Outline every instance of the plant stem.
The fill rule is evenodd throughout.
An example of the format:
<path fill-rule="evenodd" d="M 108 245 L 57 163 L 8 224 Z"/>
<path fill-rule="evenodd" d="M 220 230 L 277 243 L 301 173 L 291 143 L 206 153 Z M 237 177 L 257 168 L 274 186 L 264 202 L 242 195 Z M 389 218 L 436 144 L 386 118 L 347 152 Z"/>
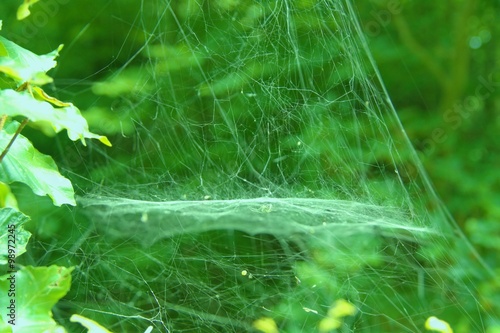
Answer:
<path fill-rule="evenodd" d="M 15 140 L 22 130 L 26 125 L 29 121 L 29 119 L 27 118 L 25 118 L 18 128 L 8 144 L 0 156 L 0 163 L 1 163 L 3 159 L 8 152 Z M 2 118 L 2 127 L 4 122 L 3 117 Z"/>
<path fill-rule="evenodd" d="M 16 132 L 0 156 L 0 164 L 11 147 L 13 143 L 22 130 L 29 121 L 29 119 L 27 118 L 23 120 L 23 121 L 18 128 Z M 8 116 L 3 114 L 0 118 L 0 131 L 2 131 Z M 26 82 L 20 86 L 15 90 L 18 91 L 22 91 L 27 89 L 28 88 L 29 90 L 29 84 L 30 83 Z"/>

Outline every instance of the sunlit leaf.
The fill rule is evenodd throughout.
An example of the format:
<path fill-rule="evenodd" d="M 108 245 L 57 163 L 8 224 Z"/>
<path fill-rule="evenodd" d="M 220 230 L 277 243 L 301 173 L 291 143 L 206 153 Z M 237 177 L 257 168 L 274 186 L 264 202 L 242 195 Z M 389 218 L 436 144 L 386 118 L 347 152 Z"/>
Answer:
<path fill-rule="evenodd" d="M 13 270 L 17 268 L 14 265 L 15 259 L 26 252 L 26 246 L 31 235 L 31 233 L 23 229 L 23 224 L 29 221 L 28 217 L 15 209 L 11 208 L 0 208 L 0 227 L 2 231 L 0 234 L 0 265 L 4 265 L 7 264 L 8 270 Z"/>
<path fill-rule="evenodd" d="M 40 0 L 24 0 L 23 4 L 21 4 L 18 8 L 17 14 L 17 18 L 18 20 L 22 20 L 30 15 L 30 7 L 34 4 L 38 2 Z"/>
<path fill-rule="evenodd" d="M 111 144 L 107 138 L 90 132 L 86 120 L 81 114 L 77 107 L 70 103 L 64 103 L 41 92 L 37 88 L 35 91 L 42 96 L 43 99 L 51 102 L 51 104 L 45 101 L 34 99 L 28 91 L 17 92 L 11 89 L 0 90 L 0 103 L 3 107 L 3 112 L 9 116 L 24 116 L 35 122 L 39 121 L 48 122 L 56 133 L 66 129 L 69 138 L 74 141 L 79 140 L 85 145 L 85 138 L 96 139 L 111 147 Z M 65 105 L 67 106 L 55 108 L 52 104 L 58 105 Z"/>
<path fill-rule="evenodd" d="M 42 196 L 47 194 L 52 200 L 55 205 L 60 206 L 63 204 L 76 205 L 74 197 L 74 191 L 71 182 L 60 174 L 54 161 L 50 156 L 44 155 L 34 148 L 30 141 L 21 135 L 19 135 L 0 164 L 0 179 L 7 183 L 20 182 L 27 184 L 35 194 Z M 10 141 L 20 124 L 14 121 L 5 126 L 3 131 L 0 132 L 0 150 L 3 151 Z"/>
<path fill-rule="evenodd" d="M 318 329 L 320 333 L 324 333 L 333 331 L 335 329 L 339 328 L 342 324 L 342 320 L 338 318 L 334 317 L 327 317 L 325 318 L 324 318 L 320 321 Z"/>
<path fill-rule="evenodd" d="M 27 266 L 15 273 L 15 333 L 31 333 L 35 332 L 54 333 L 62 333 L 67 331 L 55 322 L 52 315 L 52 308 L 69 290 L 71 282 L 71 274 L 72 268 L 59 267 L 54 265 L 49 267 L 37 267 Z M 8 274 L 0 277 L 0 291 L 2 295 L 0 299 L 0 305 L 2 309 L 6 309 L 12 298 L 3 296 L 8 294 L 12 278 L 12 274 Z M 4 323 L 0 324 L 0 332 L 9 332 L 9 326 L 8 321 L 13 319 L 8 317 L 8 311 L 1 311 L 1 315 Z"/>
<path fill-rule="evenodd" d="M 434 331 L 442 333 L 453 333 L 453 331 L 449 324 L 445 321 L 437 318 L 438 317 L 432 316 L 426 320 L 425 324 L 425 328 L 428 330 Z"/>
<path fill-rule="evenodd" d="M 253 322 L 253 327 L 259 331 L 265 333 L 279 333 L 278 328 L 275 322 L 272 318 L 267 317 L 263 317 Z"/>
<path fill-rule="evenodd" d="M 0 72 L 2 72 L 20 83 L 28 82 L 37 85 L 41 85 L 52 82 L 54 80 L 46 74 L 47 71 L 53 68 L 57 65 L 55 59 L 59 54 L 59 52 L 62 48 L 62 44 L 55 50 L 45 55 L 38 55 L 28 50 L 23 48 L 1 36 L 0 37 L 0 53 L 4 55 L 0 59 Z"/>
<path fill-rule="evenodd" d="M 357 310 L 355 306 L 343 299 L 338 299 L 332 306 L 329 310 L 327 316 L 320 321 L 319 326 L 319 332 L 329 332 L 340 327 L 342 325 L 344 317 L 351 316 L 355 314 Z"/>
<path fill-rule="evenodd" d="M 343 318 L 341 317 L 351 316 L 355 314 L 357 310 L 355 306 L 343 299 L 338 299 L 335 303 L 330 309 L 328 312 L 328 316 L 332 317 Z"/>
<path fill-rule="evenodd" d="M 86 328 L 88 333 L 111 333 L 110 331 L 103 327 L 101 325 L 94 321 L 85 317 L 75 314 L 71 316 L 70 321 L 79 323 Z"/>
<path fill-rule="evenodd" d="M 112 333 L 98 323 L 92 320 L 80 315 L 75 314 L 71 316 L 70 321 L 79 323 L 87 329 L 87 333 Z M 144 333 L 148 333 L 152 332 L 153 327 L 149 326 L 144 332 Z"/>
<path fill-rule="evenodd" d="M 6 184 L 1 181 L 0 182 L 0 208 L 8 207 L 17 209 L 18 208 L 17 201 L 14 195 L 11 191 L 9 185 Z"/>

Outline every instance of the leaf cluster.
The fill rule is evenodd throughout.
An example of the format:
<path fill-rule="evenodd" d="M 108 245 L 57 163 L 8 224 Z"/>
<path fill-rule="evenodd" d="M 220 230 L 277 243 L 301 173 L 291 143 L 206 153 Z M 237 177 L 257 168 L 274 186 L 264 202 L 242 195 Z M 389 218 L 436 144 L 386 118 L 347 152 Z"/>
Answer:
<path fill-rule="evenodd" d="M 67 332 L 52 317 L 52 308 L 70 289 L 72 267 L 68 268 L 54 265 L 46 267 L 20 266 L 17 261 L 19 256 L 26 252 L 26 247 L 32 234 L 23 228 L 30 219 L 18 209 L 18 202 L 9 185 L 13 183 L 24 183 L 37 195 L 50 197 L 54 205 L 76 205 L 73 186 L 69 180 L 60 173 L 53 158 L 38 151 L 30 140 L 21 133 L 25 126 L 34 126 L 50 136 L 65 129 L 70 140 L 74 141 L 79 140 L 85 145 L 85 139 L 97 139 L 106 145 L 112 146 L 107 138 L 89 131 L 87 122 L 76 106 L 71 103 L 61 101 L 48 95 L 41 87 L 54 80 L 46 73 L 57 65 L 56 59 L 63 45 L 46 55 L 38 55 L 0 36 L 0 189 L 0 225 L 2 232 L 0 236 L 0 266 L 7 268 L 7 274 L 0 277 L 0 289 L 2 296 L 0 303 L 2 310 L 14 306 L 15 311 L 2 311 L 0 319 L 0 332 L 30 332 Z M 29 7 L 38 1 L 26 1 L 19 7 L 18 18 L 23 19 L 30 14 Z M 94 332 L 104 331 L 99 325 L 87 326 L 90 320 L 80 316 L 73 319 L 80 322 Z"/>

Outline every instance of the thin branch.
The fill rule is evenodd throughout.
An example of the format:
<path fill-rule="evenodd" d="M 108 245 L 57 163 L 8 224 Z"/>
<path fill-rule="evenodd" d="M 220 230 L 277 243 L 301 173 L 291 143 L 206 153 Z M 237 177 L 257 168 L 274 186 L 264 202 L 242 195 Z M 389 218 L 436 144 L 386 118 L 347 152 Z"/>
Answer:
<path fill-rule="evenodd" d="M 26 125 L 29 121 L 29 119 L 27 118 L 25 118 L 18 128 L 8 144 L 0 156 L 0 164 L 3 160 L 3 159 L 8 152 L 15 140 L 22 130 Z"/>

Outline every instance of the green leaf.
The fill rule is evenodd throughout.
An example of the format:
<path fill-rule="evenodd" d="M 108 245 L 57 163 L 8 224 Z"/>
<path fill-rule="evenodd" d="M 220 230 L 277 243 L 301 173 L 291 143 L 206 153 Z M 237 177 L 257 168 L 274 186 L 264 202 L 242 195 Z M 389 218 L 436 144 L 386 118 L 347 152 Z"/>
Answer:
<path fill-rule="evenodd" d="M 15 299 L 15 333 L 36 333 L 40 332 L 49 333 L 62 333 L 67 331 L 64 328 L 56 323 L 53 318 L 51 310 L 56 303 L 68 292 L 71 284 L 71 272 L 74 267 L 68 268 L 53 265 L 49 267 L 35 267 L 29 266 L 25 267 L 14 274 L 8 274 L 0 277 L 0 291 L 2 295 L 0 299 L 0 306 L 3 310 L 0 314 L 4 323 L 0 323 L 0 332 L 8 332 L 10 318 L 5 310 L 9 306 L 12 299 Z M 8 293 L 12 283 L 15 287 L 15 297 L 9 297 Z"/>
<path fill-rule="evenodd" d="M 51 198 L 56 206 L 60 206 L 63 204 L 76 205 L 74 197 L 74 191 L 71 182 L 60 174 L 56 165 L 51 157 L 42 154 L 34 148 L 30 141 L 23 136 L 19 135 L 0 164 L 0 179 L 6 183 L 19 182 L 27 184 L 35 194 L 42 196 L 47 195 Z M 18 122 L 12 121 L 4 127 L 4 131 L 0 131 L 0 151 L 3 151 L 10 141 L 19 126 Z"/>
<path fill-rule="evenodd" d="M 17 18 L 18 20 L 22 20 L 27 17 L 31 14 L 30 9 L 31 6 L 39 1 L 40 0 L 24 0 L 23 4 L 21 4 L 18 8 L 17 14 Z"/>
<path fill-rule="evenodd" d="M 39 1 L 40 0 L 24 0 L 23 4 L 21 4 L 18 8 L 17 14 L 17 18 L 18 20 L 22 20 L 30 15 L 30 6 L 31 6 Z"/>
<path fill-rule="evenodd" d="M 9 185 L 6 184 L 0 181 L 0 208 L 10 207 L 11 208 L 18 209 L 18 206 L 16 198 L 12 192 L 11 191 Z"/>
<path fill-rule="evenodd" d="M 23 229 L 23 224 L 29 221 L 29 217 L 12 208 L 0 208 L 0 227 L 2 231 L 0 235 L 0 265 L 8 264 L 8 270 L 14 270 L 15 268 L 13 259 L 14 259 L 26 252 L 26 246 L 31 235 L 31 233 Z"/>
<path fill-rule="evenodd" d="M 47 95 L 40 89 L 34 91 L 45 100 L 38 100 L 33 97 L 28 90 L 20 92 L 10 89 L 5 89 L 0 91 L 0 104 L 2 107 L 2 112 L 12 117 L 17 116 L 24 116 L 35 122 L 48 122 L 56 133 L 66 129 L 69 138 L 74 141 L 79 140 L 85 145 L 85 138 L 96 139 L 109 146 L 112 146 L 107 138 L 90 132 L 88 128 L 87 122 L 77 107 L 70 103 L 63 103 Z M 61 106 L 66 106 L 56 108 L 53 104 Z"/>
<path fill-rule="evenodd" d="M 112 333 L 98 323 L 90 319 L 80 315 L 74 314 L 73 314 L 70 319 L 71 322 L 74 322 L 79 323 L 87 329 L 87 333 Z M 144 333 L 149 333 L 152 331 L 153 327 L 149 326 Z"/>
<path fill-rule="evenodd" d="M 79 323 L 86 328 L 88 333 L 111 333 L 111 332 L 96 322 L 92 320 L 82 316 L 75 314 L 71 316 L 70 321 L 73 322 L 77 322 Z"/>
<path fill-rule="evenodd" d="M 4 57 L 8 56 L 8 52 L 4 45 L 1 42 L 0 45 L 0 57 Z M 1 24 L 1 20 L 0 22 Z"/>
<path fill-rule="evenodd" d="M 59 54 L 59 52 L 62 48 L 62 44 L 55 50 L 45 55 L 37 55 L 30 51 L 23 48 L 1 36 L 0 37 L 0 50 L 2 50 L 0 58 L 0 72 L 2 72 L 20 83 L 27 82 L 36 85 L 41 85 L 52 82 L 54 80 L 46 74 L 47 71 L 53 68 L 57 65 L 55 59 Z"/>

